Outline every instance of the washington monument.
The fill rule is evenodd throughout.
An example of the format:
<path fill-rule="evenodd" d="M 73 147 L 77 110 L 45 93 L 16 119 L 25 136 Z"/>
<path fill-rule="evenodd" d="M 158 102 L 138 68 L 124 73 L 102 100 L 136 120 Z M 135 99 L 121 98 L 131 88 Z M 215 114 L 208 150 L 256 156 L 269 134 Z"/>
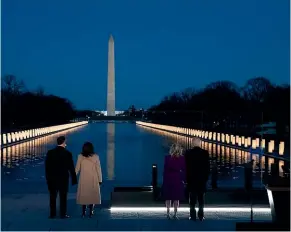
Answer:
<path fill-rule="evenodd" d="M 107 116 L 115 116 L 115 70 L 114 51 L 114 40 L 112 35 L 110 35 L 108 47 L 108 70 L 107 89 Z"/>

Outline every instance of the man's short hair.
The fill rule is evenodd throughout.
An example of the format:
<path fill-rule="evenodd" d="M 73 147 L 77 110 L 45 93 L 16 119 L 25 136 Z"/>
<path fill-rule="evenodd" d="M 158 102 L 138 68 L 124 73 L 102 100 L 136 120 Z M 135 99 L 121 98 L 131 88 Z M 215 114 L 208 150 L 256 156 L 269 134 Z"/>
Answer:
<path fill-rule="evenodd" d="M 61 136 L 57 138 L 57 145 L 62 145 L 65 141 L 66 140 L 65 136 Z"/>
<path fill-rule="evenodd" d="M 201 139 L 197 137 L 194 137 L 192 140 L 192 147 L 201 147 L 202 143 Z"/>

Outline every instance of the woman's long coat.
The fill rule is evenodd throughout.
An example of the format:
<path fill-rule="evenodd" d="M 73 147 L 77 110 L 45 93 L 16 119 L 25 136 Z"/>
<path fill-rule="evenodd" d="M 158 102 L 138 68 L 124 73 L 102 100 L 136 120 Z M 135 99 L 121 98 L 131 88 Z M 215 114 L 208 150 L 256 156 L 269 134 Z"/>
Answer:
<path fill-rule="evenodd" d="M 101 204 L 100 184 L 102 181 L 102 175 L 100 162 L 99 157 L 98 155 L 94 154 L 93 156 L 87 157 L 82 156 L 84 155 L 79 155 L 78 158 L 75 170 L 77 175 L 80 171 L 80 174 L 77 193 L 77 204 L 85 205 L 94 204 Z"/>
<path fill-rule="evenodd" d="M 174 157 L 167 155 L 165 158 L 164 169 L 163 180 L 162 193 L 162 197 L 166 200 L 184 200 L 185 198 L 185 183 L 184 185 L 185 179 L 185 160 L 184 156 Z"/>

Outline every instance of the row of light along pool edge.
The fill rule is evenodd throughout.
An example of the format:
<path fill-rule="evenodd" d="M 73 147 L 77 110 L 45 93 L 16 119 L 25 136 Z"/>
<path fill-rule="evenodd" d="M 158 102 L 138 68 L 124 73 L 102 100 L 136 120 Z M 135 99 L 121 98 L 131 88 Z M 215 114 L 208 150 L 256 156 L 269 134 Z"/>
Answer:
<path fill-rule="evenodd" d="M 267 141 L 264 139 L 247 137 L 243 136 L 229 134 L 207 131 L 199 130 L 187 128 L 178 127 L 165 125 L 151 123 L 139 121 L 135 122 L 138 125 L 161 130 L 181 135 L 188 136 L 198 137 L 204 140 L 207 140 L 211 142 L 215 142 L 222 143 L 232 146 L 236 146 L 242 149 L 251 149 L 255 150 L 259 149 L 265 153 L 274 153 L 275 147 L 275 141 L 273 140 Z M 281 141 L 278 145 L 278 154 L 283 157 L 285 148 L 285 142 Z M 267 149 L 265 148 L 267 143 Z"/>
<path fill-rule="evenodd" d="M 198 130 L 194 129 L 186 128 L 164 125 L 138 121 L 135 123 L 138 125 L 166 131 L 183 135 L 188 136 L 198 137 L 212 142 L 218 142 L 243 148 L 260 149 L 265 152 L 269 153 L 273 153 L 275 148 L 275 141 L 270 139 L 267 143 L 265 139 L 255 138 L 229 134 Z M 69 129 L 87 124 L 88 124 L 88 121 L 80 121 L 82 122 L 77 122 L 54 126 L 27 130 L 2 134 L 0 136 L 0 145 L 4 147 L 12 145 L 19 142 L 54 133 Z M 280 141 L 278 145 L 278 153 L 281 157 L 284 155 L 285 145 L 284 141 Z M 266 149 L 266 143 L 267 145 L 267 152 Z"/>
<path fill-rule="evenodd" d="M 32 129 L 28 130 L 14 132 L 1 134 L 0 137 L 0 143 L 1 147 L 4 147 L 14 145 L 15 143 L 19 143 L 42 136 L 48 135 L 50 134 L 59 132 L 77 127 L 88 124 L 88 121 L 83 121 L 81 122 L 77 122 L 60 125 L 53 126 L 41 128 Z"/>

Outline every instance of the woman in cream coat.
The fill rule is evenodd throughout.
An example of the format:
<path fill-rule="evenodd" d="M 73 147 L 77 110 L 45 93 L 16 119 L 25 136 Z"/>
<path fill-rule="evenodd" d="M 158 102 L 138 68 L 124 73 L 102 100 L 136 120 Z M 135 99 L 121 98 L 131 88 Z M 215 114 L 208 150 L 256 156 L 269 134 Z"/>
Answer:
<path fill-rule="evenodd" d="M 78 157 L 75 171 L 76 171 L 77 176 L 80 171 L 80 176 L 78 185 L 77 196 L 77 204 L 82 205 L 82 217 L 85 217 L 87 204 L 89 206 L 90 212 L 90 217 L 92 217 L 94 204 L 101 204 L 100 186 L 102 183 L 102 175 L 100 161 L 98 155 L 94 153 L 94 148 L 92 143 L 86 142 L 83 146 L 82 153 Z"/>

